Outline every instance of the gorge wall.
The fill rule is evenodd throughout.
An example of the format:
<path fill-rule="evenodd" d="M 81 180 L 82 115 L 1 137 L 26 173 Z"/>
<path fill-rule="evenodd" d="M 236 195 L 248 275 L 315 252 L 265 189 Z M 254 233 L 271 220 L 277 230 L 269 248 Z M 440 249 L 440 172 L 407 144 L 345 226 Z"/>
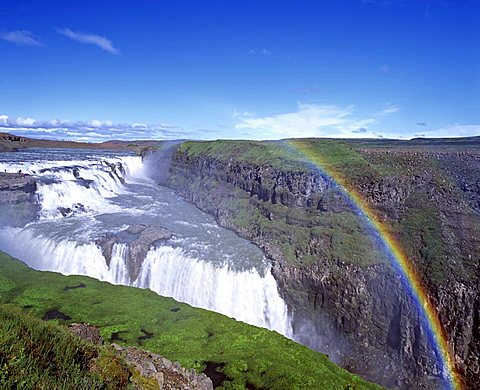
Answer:
<path fill-rule="evenodd" d="M 272 142 L 214 142 L 184 142 L 173 155 L 165 182 L 203 210 L 214 215 L 220 224 L 255 242 L 274 262 L 273 272 L 282 294 L 293 313 L 295 338 L 305 344 L 329 354 L 331 358 L 352 371 L 389 387 L 412 388 L 438 388 L 439 370 L 413 300 L 408 296 L 400 279 L 378 247 L 378 239 L 365 225 L 335 183 L 285 144 Z M 316 147 L 335 168 L 343 172 L 348 181 L 391 227 L 400 243 L 422 276 L 424 284 L 445 328 L 459 373 L 469 388 L 474 388 L 479 372 L 480 338 L 479 321 L 480 185 L 480 155 L 478 147 L 460 151 L 454 146 L 380 147 L 312 140 L 310 147 Z"/>

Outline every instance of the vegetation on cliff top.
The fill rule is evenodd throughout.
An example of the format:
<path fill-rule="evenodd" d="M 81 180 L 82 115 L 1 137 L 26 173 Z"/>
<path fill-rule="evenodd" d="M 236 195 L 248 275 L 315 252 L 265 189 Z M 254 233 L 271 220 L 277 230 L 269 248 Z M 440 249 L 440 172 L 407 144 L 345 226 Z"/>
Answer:
<path fill-rule="evenodd" d="M 273 167 L 282 171 L 304 171 L 312 169 L 313 165 L 309 158 L 308 150 L 313 149 L 324 157 L 323 162 L 330 167 L 334 167 L 345 172 L 358 173 L 368 173 L 371 169 L 366 161 L 346 143 L 338 140 L 322 139 L 298 139 L 294 140 L 274 141 L 231 141 L 227 140 L 207 141 L 190 141 L 182 143 L 179 147 L 178 152 L 187 154 L 193 157 L 209 157 L 224 161 L 232 161 Z"/>
<path fill-rule="evenodd" d="M 38 318 L 54 318 L 53 323 L 85 322 L 97 326 L 103 338 L 120 344 L 138 346 L 179 362 L 184 366 L 203 371 L 209 363 L 224 375 L 223 388 L 298 388 L 363 389 L 380 387 L 368 383 L 333 364 L 327 357 L 300 345 L 276 333 L 242 323 L 216 313 L 194 308 L 169 298 L 160 297 L 151 291 L 113 285 L 82 276 L 65 276 L 55 273 L 34 271 L 22 263 L 0 252 L 0 303 L 21 307 L 25 313 Z M 18 344 L 12 342 L 12 349 L 1 352 L 3 380 L 7 380 L 11 372 L 30 374 L 31 370 L 48 383 L 52 375 L 69 383 L 73 380 L 88 383 L 97 380 L 84 371 L 84 356 L 96 355 L 94 351 L 61 332 L 43 350 L 33 346 L 27 339 L 39 340 L 40 344 L 48 342 L 45 338 L 36 339 L 34 334 L 56 332 L 52 325 L 14 319 L 11 311 L 3 309 L 2 316 L 9 321 L 2 321 L 0 332 L 3 347 L 16 331 L 20 332 Z M 40 373 L 45 358 L 49 363 L 63 353 L 66 359 L 72 352 L 72 346 L 78 348 L 78 355 L 55 364 L 52 368 L 55 372 Z M 72 378 L 62 376 L 63 369 L 68 369 L 74 373 Z M 12 356 L 16 356 L 23 361 L 16 366 Z"/>

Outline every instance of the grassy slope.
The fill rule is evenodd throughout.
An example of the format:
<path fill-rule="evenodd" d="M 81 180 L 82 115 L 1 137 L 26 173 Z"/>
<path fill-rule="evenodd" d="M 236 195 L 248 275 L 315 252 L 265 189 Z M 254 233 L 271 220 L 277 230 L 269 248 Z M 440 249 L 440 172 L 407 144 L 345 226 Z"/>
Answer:
<path fill-rule="evenodd" d="M 178 361 L 184 366 L 203 370 L 207 361 L 225 365 L 223 371 L 230 380 L 224 383 L 226 388 L 243 388 L 248 384 L 260 388 L 295 388 L 356 389 L 377 388 L 331 363 L 326 356 L 308 349 L 274 332 L 248 325 L 215 313 L 191 307 L 168 298 L 161 297 L 150 291 L 121 286 L 115 286 L 86 277 L 68 276 L 47 272 L 38 272 L 0 252 L 0 304 L 12 304 L 37 317 L 43 318 L 48 311 L 57 310 L 72 318 L 66 322 L 87 322 L 99 327 L 102 335 L 106 340 L 120 338 L 119 344 L 136 345 L 162 355 L 169 359 Z M 138 338 L 144 335 L 142 329 L 154 335 L 145 341 Z M 0 336 L 5 337 L 5 330 L 1 327 Z M 84 283 L 84 288 L 64 288 L 78 286 Z"/>
<path fill-rule="evenodd" d="M 126 387 L 133 373 L 123 360 L 115 356 L 108 346 L 98 346 L 85 342 L 57 324 L 52 322 L 48 323 L 26 314 L 20 309 L 11 305 L 0 305 L 0 388 L 9 389 L 13 388 L 28 389 L 34 388 L 41 389 L 118 389 Z"/>

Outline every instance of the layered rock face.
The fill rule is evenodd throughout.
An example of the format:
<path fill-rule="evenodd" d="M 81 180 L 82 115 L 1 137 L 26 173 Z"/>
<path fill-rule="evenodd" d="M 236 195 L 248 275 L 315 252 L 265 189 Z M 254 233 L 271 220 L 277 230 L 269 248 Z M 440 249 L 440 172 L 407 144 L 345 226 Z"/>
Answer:
<path fill-rule="evenodd" d="M 258 244 L 274 262 L 273 272 L 282 294 L 293 311 L 295 332 L 299 341 L 329 354 L 335 361 L 366 378 L 390 387 L 411 388 L 438 388 L 439 366 L 425 332 L 424 324 L 414 301 L 384 252 L 378 236 L 368 228 L 341 189 L 324 174 L 307 166 L 284 170 L 277 164 L 250 162 L 233 155 L 220 155 L 209 150 L 192 153 L 187 146 L 181 146 L 172 158 L 167 184 L 205 211 L 213 214 L 221 224 Z M 365 164 L 365 170 L 350 176 L 349 182 L 392 229 L 398 241 L 423 277 L 423 282 L 444 326 L 460 375 L 469 387 L 474 388 L 479 372 L 480 341 L 479 326 L 479 288 L 480 216 L 478 206 L 480 195 L 478 191 L 480 164 L 478 149 L 471 149 L 469 154 L 450 148 L 431 151 L 427 148 L 416 150 L 397 148 L 356 148 L 353 153 Z"/>
<path fill-rule="evenodd" d="M 36 218 L 38 207 L 37 201 L 35 193 L 37 186 L 34 178 L 25 175 L 0 172 L 0 207 L 2 210 L 2 215 L 0 215 L 0 225 L 4 225 L 8 223 L 11 226 L 23 226 L 28 222 Z"/>

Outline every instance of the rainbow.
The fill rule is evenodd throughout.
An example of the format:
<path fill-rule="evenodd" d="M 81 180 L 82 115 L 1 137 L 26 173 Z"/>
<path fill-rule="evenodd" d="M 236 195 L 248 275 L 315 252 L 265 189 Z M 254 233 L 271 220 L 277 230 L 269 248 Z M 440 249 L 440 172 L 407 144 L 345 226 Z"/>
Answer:
<path fill-rule="evenodd" d="M 447 389 L 462 390 L 462 384 L 455 368 L 453 353 L 448 344 L 446 336 L 435 309 L 421 280 L 414 266 L 399 243 L 398 243 L 389 227 L 378 215 L 361 196 L 357 190 L 351 186 L 342 174 L 325 161 L 312 144 L 303 140 L 290 140 L 286 142 L 319 170 L 324 175 L 330 180 L 337 185 L 350 201 L 356 210 L 362 215 L 373 230 L 377 233 L 385 248 L 394 267 L 400 275 L 407 289 L 417 305 L 421 316 L 425 321 L 428 334 L 434 348 L 435 354 L 442 369 Z"/>

